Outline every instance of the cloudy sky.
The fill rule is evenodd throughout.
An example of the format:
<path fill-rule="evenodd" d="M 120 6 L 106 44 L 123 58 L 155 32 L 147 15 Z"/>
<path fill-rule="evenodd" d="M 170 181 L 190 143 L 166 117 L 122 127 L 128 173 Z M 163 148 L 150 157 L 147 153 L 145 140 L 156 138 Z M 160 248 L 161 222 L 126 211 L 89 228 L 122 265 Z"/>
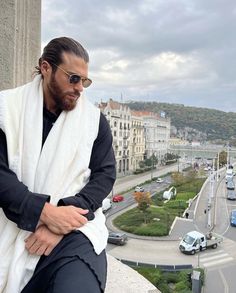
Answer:
<path fill-rule="evenodd" d="M 236 0 L 230 0 L 113 0 L 42 0 L 42 47 L 51 39 L 60 36 L 68 36 L 80 41 L 90 54 L 90 76 L 93 80 L 92 86 L 85 91 L 92 101 L 107 101 L 110 97 L 117 101 L 142 100 L 183 104 L 189 106 L 204 107 L 236 112 Z"/>

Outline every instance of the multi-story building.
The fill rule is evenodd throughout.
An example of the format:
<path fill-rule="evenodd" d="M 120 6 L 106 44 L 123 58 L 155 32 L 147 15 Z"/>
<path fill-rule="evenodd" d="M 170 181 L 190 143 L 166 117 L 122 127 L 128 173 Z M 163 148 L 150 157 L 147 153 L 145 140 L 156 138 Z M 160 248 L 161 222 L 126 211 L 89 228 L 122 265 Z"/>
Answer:
<path fill-rule="evenodd" d="M 151 112 L 143 111 L 131 111 L 128 106 L 110 99 L 108 102 L 102 102 L 98 105 L 100 109 L 106 117 L 110 125 L 113 137 L 113 146 L 115 154 L 117 166 L 117 175 L 120 176 L 131 173 L 140 167 L 138 163 L 146 158 L 149 158 L 153 155 L 161 162 L 168 151 L 168 143 L 170 136 L 170 119 L 165 117 L 163 112 L 159 115 Z"/>
<path fill-rule="evenodd" d="M 131 167 L 132 171 L 133 171 L 137 170 L 140 166 L 139 167 L 139 162 L 144 160 L 145 148 L 145 143 L 144 128 L 143 121 L 142 112 L 138 111 L 131 111 L 131 135 L 130 140 L 131 160 Z"/>
<path fill-rule="evenodd" d="M 106 117 L 110 125 L 113 137 L 113 146 L 115 154 L 117 166 L 117 175 L 123 175 L 131 173 L 131 167 L 130 169 L 131 163 L 130 142 L 131 120 L 131 112 L 129 107 L 123 104 L 114 101 L 111 99 L 106 103 L 102 102 L 99 104 L 99 108 Z"/>
<path fill-rule="evenodd" d="M 148 158 L 152 156 L 153 154 L 158 160 L 158 162 L 161 162 L 164 158 L 165 155 L 168 151 L 168 143 L 170 136 L 170 119 L 166 117 L 164 113 L 162 111 L 161 115 L 156 114 L 151 112 L 143 111 L 145 112 L 142 112 L 144 124 L 145 146 L 146 157 Z"/>

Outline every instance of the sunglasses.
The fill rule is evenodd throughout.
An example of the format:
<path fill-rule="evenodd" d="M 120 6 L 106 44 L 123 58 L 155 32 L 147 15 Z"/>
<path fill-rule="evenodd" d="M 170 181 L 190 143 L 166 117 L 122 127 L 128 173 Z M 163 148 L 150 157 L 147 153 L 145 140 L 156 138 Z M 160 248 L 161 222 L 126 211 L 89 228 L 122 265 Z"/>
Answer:
<path fill-rule="evenodd" d="M 75 74 L 70 74 L 64 70 L 64 69 L 57 65 L 53 63 L 52 64 L 65 73 L 68 77 L 68 79 L 69 83 L 74 84 L 76 84 L 80 82 L 81 81 L 84 88 L 85 88 L 89 87 L 92 83 L 92 80 L 88 78 L 84 77 L 79 76 L 81 75 Z"/>

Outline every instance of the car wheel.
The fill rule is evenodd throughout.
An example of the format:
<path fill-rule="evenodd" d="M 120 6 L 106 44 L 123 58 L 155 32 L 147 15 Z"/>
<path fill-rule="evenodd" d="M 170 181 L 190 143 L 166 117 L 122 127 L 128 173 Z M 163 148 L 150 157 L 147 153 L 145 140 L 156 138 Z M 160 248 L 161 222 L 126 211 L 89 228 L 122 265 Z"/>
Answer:
<path fill-rule="evenodd" d="M 196 252 L 194 249 L 191 251 L 191 255 L 194 255 Z"/>
<path fill-rule="evenodd" d="M 217 247 L 217 243 L 215 244 L 213 244 L 212 247 L 214 249 L 218 248 Z"/>

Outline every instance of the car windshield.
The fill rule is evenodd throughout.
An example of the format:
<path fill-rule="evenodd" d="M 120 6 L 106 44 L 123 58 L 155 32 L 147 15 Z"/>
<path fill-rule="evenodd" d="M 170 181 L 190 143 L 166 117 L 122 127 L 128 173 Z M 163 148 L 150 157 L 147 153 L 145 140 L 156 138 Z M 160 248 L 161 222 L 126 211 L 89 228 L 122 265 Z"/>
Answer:
<path fill-rule="evenodd" d="M 184 242 L 188 244 L 192 244 L 193 243 L 195 239 L 192 237 L 188 235 L 186 235 L 183 239 Z"/>

